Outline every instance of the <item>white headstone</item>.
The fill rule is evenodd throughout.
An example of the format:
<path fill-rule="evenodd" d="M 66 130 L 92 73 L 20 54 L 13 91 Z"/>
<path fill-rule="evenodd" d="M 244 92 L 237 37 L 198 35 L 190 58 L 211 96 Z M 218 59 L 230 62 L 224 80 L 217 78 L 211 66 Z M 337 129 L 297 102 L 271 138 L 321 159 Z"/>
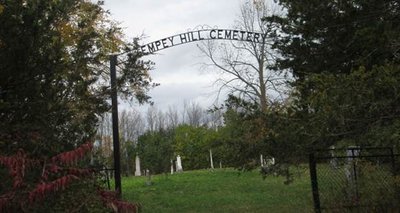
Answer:
<path fill-rule="evenodd" d="M 210 164 L 212 165 L 210 165 L 212 170 L 213 169 L 214 169 L 213 161 L 212 150 L 211 149 L 209 150 L 210 156 Z"/>
<path fill-rule="evenodd" d="M 169 161 L 171 162 L 171 175 L 175 173 L 174 172 L 173 160 Z"/>
<path fill-rule="evenodd" d="M 136 155 L 135 160 L 135 167 L 136 165 L 135 170 L 135 176 L 141 176 L 140 160 L 140 159 L 138 155 Z"/>
<path fill-rule="evenodd" d="M 260 154 L 260 163 L 262 168 L 264 165 L 264 161 L 263 156 L 264 155 Z"/>
<path fill-rule="evenodd" d="M 269 159 L 269 165 L 275 165 L 275 158 L 273 157 Z"/>
<path fill-rule="evenodd" d="M 183 171 L 181 159 L 180 155 L 177 156 L 176 167 L 176 171 L 179 172 Z"/>
<path fill-rule="evenodd" d="M 337 169 L 338 167 L 338 160 L 335 156 L 335 146 L 331 145 L 333 146 L 328 147 L 330 148 L 330 156 L 331 158 L 330 163 L 331 167 Z"/>

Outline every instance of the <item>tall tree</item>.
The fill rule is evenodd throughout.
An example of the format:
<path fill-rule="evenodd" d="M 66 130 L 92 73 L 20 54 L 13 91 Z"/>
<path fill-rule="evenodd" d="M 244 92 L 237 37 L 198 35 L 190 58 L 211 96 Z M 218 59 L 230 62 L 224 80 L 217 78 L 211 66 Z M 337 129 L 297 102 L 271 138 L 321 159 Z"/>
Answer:
<path fill-rule="evenodd" d="M 45 205 L 39 205 L 37 209 L 24 210 L 29 207 L 26 200 L 21 200 L 37 186 L 39 194 L 49 194 L 49 187 L 60 191 L 65 185 L 66 178 L 77 180 L 68 176 L 62 176 L 78 158 L 82 157 L 85 151 L 89 150 L 90 145 L 78 146 L 94 138 L 98 116 L 110 108 L 107 102 L 109 98 L 108 73 L 108 54 L 115 52 L 127 51 L 124 62 L 120 62 L 121 68 L 118 80 L 120 91 L 144 101 L 148 100 L 147 91 L 152 86 L 148 72 L 152 63 L 139 60 L 141 56 L 136 38 L 133 42 L 124 42 L 121 30 L 109 17 L 107 13 L 98 5 L 88 0 L 67 0 L 59 1 L 37 0 L 0 0 L 0 153 L 1 159 L 0 178 L 5 184 L 0 186 L 0 197 L 17 188 L 19 196 L 13 196 L 12 212 L 53 212 L 60 211 L 60 206 L 63 211 L 90 211 L 90 204 L 86 202 L 96 189 L 95 185 L 80 181 L 68 193 L 61 196 L 49 196 Z M 17 157 L 23 170 L 18 186 L 9 183 L 14 176 L 12 172 L 8 174 L 3 166 L 11 165 L 4 155 Z M 60 157 L 65 165 L 58 167 L 53 163 Z M 51 176 L 46 173 L 51 165 Z M 88 166 L 88 161 L 84 161 L 84 166 Z M 59 185 L 60 179 L 65 184 Z M 44 191 L 43 186 L 47 187 Z"/>
<path fill-rule="evenodd" d="M 44 156 L 68 149 L 91 138 L 94 134 L 97 121 L 97 115 L 109 109 L 106 101 L 109 97 L 108 83 L 104 85 L 104 76 L 108 76 L 107 62 L 109 53 L 121 50 L 130 50 L 138 47 L 137 42 L 129 44 L 122 40 L 122 33 L 116 24 L 107 18 L 107 14 L 101 7 L 86 0 L 52 1 L 9 1 L 5 0 L 0 2 L 5 7 L 0 17 L 0 58 L 1 62 L 0 67 L 0 106 L 1 132 L 0 136 L 2 153 L 23 148 L 39 156 Z M 120 85 L 128 85 L 120 88 L 124 92 L 136 95 L 141 101 L 148 98 L 144 93 L 151 85 L 148 77 L 149 63 L 139 61 L 140 54 L 131 52 L 127 57 L 124 67 L 121 71 Z M 43 143 L 40 147 L 37 143 Z"/>
<path fill-rule="evenodd" d="M 267 111 L 268 102 L 281 94 L 284 87 L 285 75 L 281 72 L 277 72 L 270 69 L 271 66 L 275 64 L 275 53 L 271 51 L 270 28 L 268 23 L 261 20 L 264 17 L 270 15 L 274 12 L 271 5 L 268 4 L 267 1 L 262 0 L 260 1 L 247 1 L 240 7 L 240 14 L 235 24 L 235 28 L 245 31 L 254 32 L 259 32 L 265 35 L 262 43 L 250 42 L 235 42 L 233 41 L 229 44 L 210 41 L 199 45 L 201 52 L 210 60 L 210 64 L 205 64 L 207 69 L 208 67 L 213 71 L 220 71 L 220 77 L 215 83 L 220 86 L 220 92 L 224 89 L 242 98 L 258 103 L 263 111 Z"/>
<path fill-rule="evenodd" d="M 122 161 L 121 163 L 123 168 L 122 171 L 127 175 L 131 174 L 131 165 L 134 165 L 135 148 L 137 145 L 138 138 L 144 131 L 144 124 L 142 123 L 142 119 L 138 111 L 132 110 L 124 110 L 120 113 L 119 118 L 120 118 L 119 123 L 120 129 L 119 127 L 121 138 Z M 111 133 L 109 136 L 112 137 Z"/>
<path fill-rule="evenodd" d="M 308 73 L 320 73 L 325 71 L 339 73 L 349 73 L 353 68 L 357 68 L 362 65 L 368 69 L 375 65 L 382 65 L 387 61 L 393 60 L 398 52 L 398 48 L 394 48 L 395 44 L 398 39 L 400 26 L 397 23 L 400 17 L 400 4 L 398 0 L 378 1 L 380 0 L 343 0 L 335 1 L 331 0 L 299 1 L 280 0 L 280 5 L 286 9 L 287 13 L 283 16 L 271 16 L 264 21 L 273 23 L 274 28 L 277 32 L 279 38 L 275 44 L 282 56 L 278 63 L 280 69 L 290 69 L 296 77 L 301 78 Z"/>
<path fill-rule="evenodd" d="M 184 113 L 186 114 L 187 120 L 183 122 L 187 122 L 189 125 L 197 127 L 201 125 L 203 121 L 205 114 L 203 109 L 198 103 L 194 102 L 184 102 Z"/>
<path fill-rule="evenodd" d="M 326 147 L 338 141 L 349 141 L 354 144 L 368 144 L 365 136 L 380 129 L 387 133 L 386 138 L 399 134 L 393 128 L 398 122 L 397 113 L 399 109 L 396 103 L 398 98 L 396 85 L 399 60 L 398 38 L 400 34 L 400 28 L 397 22 L 400 17 L 400 2 L 396 0 L 383 1 L 373 0 L 347 0 L 335 1 L 331 0 L 297 1 L 280 0 L 280 5 L 286 9 L 286 15 L 265 17 L 265 21 L 271 22 L 277 38 L 274 46 L 279 52 L 281 57 L 277 61 L 276 69 L 286 69 L 292 72 L 295 78 L 293 96 L 293 104 L 297 113 L 296 117 L 300 120 L 305 121 L 302 126 L 303 134 L 309 136 L 309 141 L 320 142 Z"/>
<path fill-rule="evenodd" d="M 170 163 L 173 158 L 173 142 L 174 132 L 170 130 L 166 131 L 162 129 L 158 131 L 148 131 L 144 134 L 139 137 L 137 149 L 136 149 L 140 157 L 143 169 L 149 169 L 151 174 L 167 173 L 170 169 Z"/>
<path fill-rule="evenodd" d="M 178 112 L 176 107 L 170 106 L 169 105 L 167 112 L 165 113 L 166 115 L 166 122 L 167 128 L 175 128 L 179 123 L 179 117 Z"/>
<path fill-rule="evenodd" d="M 209 162 L 207 161 L 209 154 L 210 145 L 212 141 L 210 137 L 213 131 L 203 126 L 202 127 L 185 124 L 179 126 L 175 128 L 174 137 L 174 149 L 175 155 L 180 155 L 182 159 L 182 163 L 184 168 L 188 170 L 209 168 Z"/>
<path fill-rule="evenodd" d="M 150 131 L 156 131 L 157 125 L 157 114 L 158 110 L 154 105 L 149 107 L 148 107 L 145 118 L 146 119 L 147 129 Z"/>

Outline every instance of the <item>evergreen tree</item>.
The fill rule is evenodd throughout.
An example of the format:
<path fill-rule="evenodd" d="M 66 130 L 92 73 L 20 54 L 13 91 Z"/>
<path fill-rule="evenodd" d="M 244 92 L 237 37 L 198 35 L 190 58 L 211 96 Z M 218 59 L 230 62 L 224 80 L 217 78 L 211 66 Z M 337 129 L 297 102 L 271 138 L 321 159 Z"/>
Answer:
<path fill-rule="evenodd" d="M 108 55 L 113 52 L 134 50 L 138 48 L 137 40 L 130 44 L 124 41 L 120 28 L 108 18 L 107 14 L 101 7 L 85 0 L 49 1 L 42 0 L 32 1 L 15 1 L 1 0 L 0 4 L 2 9 L 0 17 L 0 82 L 0 149 L 2 154 L 9 154 L 21 148 L 30 151 L 32 155 L 41 156 L 51 156 L 62 151 L 71 149 L 93 137 L 97 121 L 97 115 L 101 114 L 110 108 L 106 101 L 109 97 L 108 68 Z M 140 55 L 137 51 L 129 54 L 123 66 L 119 81 L 121 91 L 134 96 L 143 101 L 148 100 L 146 92 L 151 86 L 148 70 L 150 64 L 139 60 Z"/>
<path fill-rule="evenodd" d="M 120 90 L 123 94 L 135 97 L 141 102 L 149 100 L 146 91 L 152 87 L 148 73 L 151 63 L 140 60 L 139 46 L 136 39 L 130 43 L 124 41 L 121 30 L 108 16 L 107 12 L 98 5 L 88 0 L 0 0 L 0 156 L 0 211 L 13 212 L 67 212 L 108 211 L 101 207 L 102 202 L 119 211 L 131 205 L 120 202 L 112 195 L 102 191 L 97 196 L 98 184 L 96 178 L 88 168 L 90 159 L 84 157 L 89 150 L 95 133 L 98 116 L 109 110 L 108 100 L 110 96 L 108 82 L 108 54 L 115 52 L 127 51 L 124 61 L 119 64 L 122 68 L 118 80 Z"/>
<path fill-rule="evenodd" d="M 308 73 L 320 73 L 325 71 L 335 73 L 348 73 L 353 69 L 363 65 L 367 70 L 376 65 L 382 65 L 386 62 L 394 60 L 398 49 L 394 48 L 398 40 L 400 29 L 400 4 L 398 0 L 381 1 L 377 0 L 323 0 L 301 1 L 279 0 L 280 4 L 286 11 L 285 16 L 272 16 L 264 18 L 265 21 L 274 23 L 277 40 L 275 46 L 283 57 L 278 62 L 278 69 L 290 69 L 295 76 L 302 80 Z"/>
<path fill-rule="evenodd" d="M 302 130 L 301 134 L 311 142 L 326 147 L 343 140 L 344 145 L 353 144 L 366 145 L 370 144 L 379 145 L 387 145 L 393 142 L 377 143 L 380 139 L 374 137 L 375 142 L 366 139 L 378 129 L 382 130 L 380 137 L 385 138 L 395 138 L 399 131 L 394 131 L 398 121 L 396 114 L 399 110 L 397 102 L 398 98 L 397 90 L 399 57 L 398 38 L 400 34 L 400 28 L 398 22 L 400 18 L 400 2 L 395 0 L 386 1 L 370 0 L 327 0 L 297 1 L 281 0 L 280 5 L 285 9 L 286 14 L 280 17 L 276 16 L 265 17 L 264 21 L 272 22 L 276 33 L 276 40 L 274 47 L 280 52 L 281 56 L 275 68 L 290 70 L 295 77 L 291 103 L 296 113 L 294 118 Z"/>

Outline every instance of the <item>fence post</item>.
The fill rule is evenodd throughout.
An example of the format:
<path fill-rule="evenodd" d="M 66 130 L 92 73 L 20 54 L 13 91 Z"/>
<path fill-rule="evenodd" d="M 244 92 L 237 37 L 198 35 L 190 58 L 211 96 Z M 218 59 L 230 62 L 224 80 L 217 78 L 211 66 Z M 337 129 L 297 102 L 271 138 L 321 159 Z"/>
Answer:
<path fill-rule="evenodd" d="M 321 213 L 320 202 L 319 197 L 318 186 L 317 175 L 316 166 L 316 162 L 315 158 L 314 153 L 310 153 L 309 156 L 309 162 L 310 174 L 312 191 L 314 206 L 315 212 L 317 213 Z"/>

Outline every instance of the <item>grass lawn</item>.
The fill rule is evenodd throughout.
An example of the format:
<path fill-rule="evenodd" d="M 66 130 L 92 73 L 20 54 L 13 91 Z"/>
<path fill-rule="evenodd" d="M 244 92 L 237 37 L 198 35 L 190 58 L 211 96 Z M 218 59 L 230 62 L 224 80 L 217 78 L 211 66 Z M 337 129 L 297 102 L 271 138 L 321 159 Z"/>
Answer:
<path fill-rule="evenodd" d="M 232 169 L 217 169 L 213 171 L 207 170 L 187 171 L 172 175 L 159 175 L 152 178 L 154 184 L 147 186 L 145 177 L 127 177 L 123 178 L 122 183 L 123 199 L 133 202 L 142 204 L 142 213 L 157 212 L 206 212 L 210 213 L 217 212 L 248 212 L 252 213 L 263 212 L 312 212 L 312 200 L 309 177 L 307 169 L 295 169 L 295 181 L 289 185 L 284 184 L 284 178 L 271 176 L 263 180 L 257 171 L 240 173 Z"/>

